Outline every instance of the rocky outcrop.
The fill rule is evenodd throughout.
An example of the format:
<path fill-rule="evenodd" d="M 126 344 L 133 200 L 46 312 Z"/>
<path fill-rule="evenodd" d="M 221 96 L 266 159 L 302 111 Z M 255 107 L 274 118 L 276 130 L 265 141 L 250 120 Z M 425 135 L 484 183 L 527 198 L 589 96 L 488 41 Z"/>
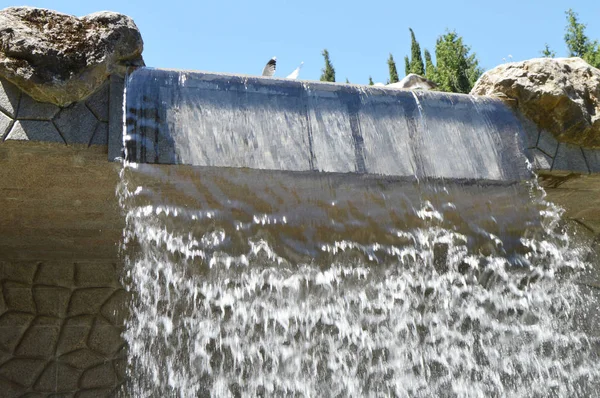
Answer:
<path fill-rule="evenodd" d="M 401 80 L 399 82 L 386 85 L 387 88 L 393 88 L 413 90 L 430 90 L 437 87 L 437 84 L 417 74 L 411 73 L 406 76 Z"/>
<path fill-rule="evenodd" d="M 518 62 L 503 64 L 487 72 L 480 78 L 470 93 L 476 95 L 501 96 L 512 100 L 520 112 L 537 124 L 539 128 L 550 132 L 560 141 L 589 148 L 600 148 L 600 71 L 579 58 L 541 58 Z"/>
<path fill-rule="evenodd" d="M 126 67 L 143 65 L 142 53 L 143 43 L 140 32 L 131 18 L 114 12 L 98 12 L 79 18 L 50 10 L 28 7 L 11 7 L 0 11 L 0 75 L 16 85 L 35 100 L 64 106 L 84 99 L 96 91 L 106 80 L 110 74 L 124 74 Z"/>

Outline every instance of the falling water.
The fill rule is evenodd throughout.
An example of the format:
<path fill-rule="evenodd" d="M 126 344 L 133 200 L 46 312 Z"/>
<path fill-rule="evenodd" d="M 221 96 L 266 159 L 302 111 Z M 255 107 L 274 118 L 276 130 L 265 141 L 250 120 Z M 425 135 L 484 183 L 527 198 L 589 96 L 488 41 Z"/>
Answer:
<path fill-rule="evenodd" d="M 560 209 L 545 200 L 543 191 L 532 182 L 503 181 L 479 183 L 428 178 L 420 179 L 353 173 L 324 173 L 199 166 L 169 166 L 125 162 L 119 192 L 126 219 L 122 251 L 126 266 L 124 281 L 133 295 L 125 337 L 129 347 L 129 383 L 125 387 L 127 396 L 188 397 L 320 396 L 461 397 L 589 397 L 600 392 L 600 341 L 584 326 L 597 304 L 579 288 L 578 279 L 586 271 L 585 252 L 565 232 Z M 419 144 L 428 145 L 440 118 L 430 123 Z"/>

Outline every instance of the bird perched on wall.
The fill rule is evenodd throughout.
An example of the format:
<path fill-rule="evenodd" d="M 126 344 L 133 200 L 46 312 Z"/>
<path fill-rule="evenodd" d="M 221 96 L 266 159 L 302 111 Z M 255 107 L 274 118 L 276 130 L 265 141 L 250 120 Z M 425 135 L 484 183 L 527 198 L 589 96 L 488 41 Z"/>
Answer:
<path fill-rule="evenodd" d="M 262 76 L 273 76 L 276 70 L 276 58 L 274 55 L 267 63 L 263 69 L 262 74 Z"/>
<path fill-rule="evenodd" d="M 287 76 L 287 78 L 292 79 L 297 79 L 299 75 L 301 69 L 304 63 L 305 62 L 301 62 L 301 64 L 291 73 Z"/>

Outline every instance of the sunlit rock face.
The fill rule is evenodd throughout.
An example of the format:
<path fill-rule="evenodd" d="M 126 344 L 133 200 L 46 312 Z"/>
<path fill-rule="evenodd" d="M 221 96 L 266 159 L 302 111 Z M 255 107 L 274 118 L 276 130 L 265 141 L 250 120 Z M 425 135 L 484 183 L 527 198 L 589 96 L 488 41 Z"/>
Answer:
<path fill-rule="evenodd" d="M 580 58 L 540 58 L 525 61 L 503 64 L 487 72 L 480 78 L 470 94 L 488 96 L 497 95 L 516 100 L 516 105 L 521 112 L 537 124 L 540 128 L 551 132 L 560 141 L 592 148 L 600 148 L 600 70 L 591 66 Z"/>
<path fill-rule="evenodd" d="M 0 11 L 0 75 L 16 85 L 35 100 L 63 106 L 82 100 L 97 90 L 110 74 L 124 74 L 126 67 L 143 65 L 142 53 L 143 41 L 140 33 L 132 19 L 124 15 L 106 11 L 91 14 L 80 18 L 50 10 L 30 7 L 11 7 Z"/>

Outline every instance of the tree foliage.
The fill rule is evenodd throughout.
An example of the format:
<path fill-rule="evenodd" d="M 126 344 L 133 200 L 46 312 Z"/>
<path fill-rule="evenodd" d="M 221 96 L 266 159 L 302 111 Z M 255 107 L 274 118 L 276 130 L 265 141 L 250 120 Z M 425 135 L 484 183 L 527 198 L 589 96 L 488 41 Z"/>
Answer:
<path fill-rule="evenodd" d="M 425 74 L 425 69 L 422 57 L 421 52 L 420 46 L 416 39 L 414 32 L 410 27 L 409 29 L 411 37 L 411 55 L 409 67 L 409 73 L 414 73 L 424 77 Z"/>
<path fill-rule="evenodd" d="M 465 45 L 462 38 L 454 31 L 449 31 L 437 39 L 435 52 L 436 56 L 436 63 L 434 81 L 439 85 L 438 89 L 442 91 L 462 93 L 468 93 L 483 72 L 474 53 L 470 54 L 470 47 Z"/>
<path fill-rule="evenodd" d="M 600 46 L 597 40 L 591 41 L 585 34 L 586 25 L 580 22 L 579 21 L 578 14 L 571 9 L 566 11 L 567 21 L 566 32 L 564 38 L 566 44 L 569 52 L 569 56 L 574 57 L 580 57 L 593 66 L 600 67 Z"/>
<path fill-rule="evenodd" d="M 436 73 L 436 68 L 434 64 L 433 63 L 430 52 L 426 49 L 424 50 L 425 64 L 425 77 L 430 80 L 435 81 L 436 81 L 437 78 Z"/>
<path fill-rule="evenodd" d="M 325 65 L 323 69 L 322 68 L 322 73 L 319 81 L 335 82 L 335 70 L 330 60 L 329 53 L 327 49 L 324 49 L 322 53 L 323 57 L 324 57 Z"/>
<path fill-rule="evenodd" d="M 371 76 L 369 76 L 369 80 L 368 84 L 371 86 L 375 85 L 374 84 L 374 83 Z"/>
<path fill-rule="evenodd" d="M 556 52 L 550 49 L 549 45 L 546 42 L 545 47 L 541 52 L 542 56 L 545 58 L 553 58 L 556 56 Z"/>
<path fill-rule="evenodd" d="M 390 52 L 389 57 L 387 63 L 388 63 L 389 75 L 389 82 L 391 83 L 395 83 L 399 81 L 399 79 L 397 71 L 396 64 L 391 53 Z"/>
<path fill-rule="evenodd" d="M 410 61 L 408 56 L 406 56 L 404 57 L 405 65 L 405 75 L 408 75 L 410 72 Z"/>

